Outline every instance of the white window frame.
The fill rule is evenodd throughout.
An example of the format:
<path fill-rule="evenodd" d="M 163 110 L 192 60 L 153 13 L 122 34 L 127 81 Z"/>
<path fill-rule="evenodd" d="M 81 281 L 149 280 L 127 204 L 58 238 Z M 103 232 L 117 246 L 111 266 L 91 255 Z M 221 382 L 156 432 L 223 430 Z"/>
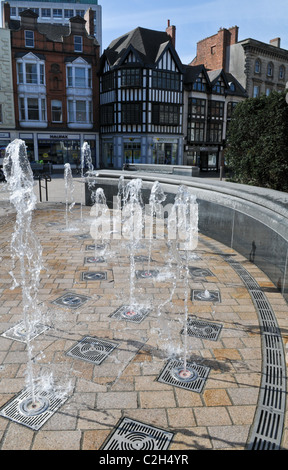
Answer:
<path fill-rule="evenodd" d="M 74 51 L 80 53 L 78 52 L 83 52 L 83 37 L 78 35 L 75 35 L 74 38 Z"/>
<path fill-rule="evenodd" d="M 17 85 L 26 85 L 30 86 L 41 85 L 45 86 L 45 62 L 39 59 L 35 55 L 35 59 L 22 57 L 24 58 L 17 60 Z M 36 73 L 34 73 L 36 80 L 32 81 L 27 79 L 29 74 L 26 67 L 30 65 L 36 67 Z"/>
<path fill-rule="evenodd" d="M 87 124 L 91 125 L 93 123 L 92 108 L 92 100 L 84 97 L 82 98 L 78 98 L 68 99 L 67 103 L 68 117 L 68 123 Z M 78 113 L 82 113 L 84 112 L 85 114 L 85 119 L 80 119 L 82 120 L 77 119 Z M 80 105 L 81 102 L 81 104 L 85 103 L 85 110 L 83 111 L 76 107 Z"/>
<path fill-rule="evenodd" d="M 35 95 L 28 95 L 19 96 L 19 118 L 20 122 L 27 122 L 36 123 L 34 122 L 47 123 L 47 113 L 46 98 L 42 96 Z M 35 119 L 29 119 L 29 109 L 32 110 L 31 103 L 29 108 L 29 100 L 35 100 L 38 104 L 37 108 L 34 109 L 38 111 L 38 117 Z"/>
<path fill-rule="evenodd" d="M 52 100 L 51 103 L 51 121 L 55 123 L 63 122 L 63 116 L 62 105 L 62 101 L 60 100 Z M 55 118 L 55 113 L 60 113 L 60 119 L 53 119 L 54 116 Z M 57 104 L 58 105 L 60 104 L 60 106 L 58 106 L 58 109 L 56 109 Z M 53 108 L 54 105 L 54 110 Z"/>
<path fill-rule="evenodd" d="M 34 43 L 34 31 L 29 30 L 25 30 L 25 47 L 34 48 L 35 44 Z M 27 37 L 30 36 L 32 37 Z"/>
<path fill-rule="evenodd" d="M 70 64 L 66 66 L 67 76 L 67 87 L 70 88 L 87 88 L 91 89 L 92 87 L 92 70 L 90 65 L 88 64 L 80 64 L 76 63 L 78 64 Z M 83 81 L 82 85 L 79 85 L 79 80 L 81 79 L 80 74 L 77 78 L 77 71 L 84 70 L 84 74 Z"/>

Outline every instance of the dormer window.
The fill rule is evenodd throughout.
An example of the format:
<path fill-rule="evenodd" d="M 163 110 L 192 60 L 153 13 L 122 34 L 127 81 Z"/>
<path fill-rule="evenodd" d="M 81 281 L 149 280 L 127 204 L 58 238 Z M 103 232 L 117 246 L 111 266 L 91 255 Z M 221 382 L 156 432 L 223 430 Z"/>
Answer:
<path fill-rule="evenodd" d="M 83 50 L 83 40 L 82 36 L 74 36 L 74 51 L 77 52 L 82 52 Z"/>
<path fill-rule="evenodd" d="M 25 46 L 30 48 L 34 48 L 34 32 L 32 31 L 26 30 L 25 33 Z"/>

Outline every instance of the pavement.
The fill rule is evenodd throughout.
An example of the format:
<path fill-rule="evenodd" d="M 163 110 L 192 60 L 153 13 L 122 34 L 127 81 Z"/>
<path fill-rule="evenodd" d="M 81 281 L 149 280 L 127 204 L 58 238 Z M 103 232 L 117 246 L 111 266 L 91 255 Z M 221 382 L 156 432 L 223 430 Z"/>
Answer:
<path fill-rule="evenodd" d="M 160 238 L 152 241 L 150 270 L 158 271 L 158 277 L 136 278 L 133 290 L 130 281 L 130 260 L 131 248 L 128 241 L 112 237 L 105 253 L 93 248 L 95 241 L 91 236 L 91 208 L 84 205 L 84 194 L 82 180 L 75 178 L 75 206 L 67 212 L 64 178 L 53 178 L 49 186 L 49 201 L 39 202 L 38 181 L 34 184 L 39 203 L 33 213 L 31 228 L 41 245 L 43 266 L 36 301 L 40 324 L 46 327 L 31 341 L 32 349 L 13 333 L 12 338 L 6 334 L 23 320 L 22 288 L 14 285 L 10 272 L 19 277 L 19 261 L 13 268 L 10 246 L 12 235 L 15 231 L 15 210 L 9 203 L 9 196 L 3 183 L 0 189 L 0 241 L 1 245 L 0 286 L 0 450 L 104 450 L 119 434 L 120 424 L 127 423 L 129 432 L 122 442 L 122 450 L 149 449 L 150 441 L 157 442 L 157 431 L 167 438 L 169 451 L 216 450 L 245 450 L 255 423 L 262 376 L 262 334 L 256 309 L 249 292 L 231 265 L 218 253 L 229 254 L 242 265 L 265 292 L 280 327 L 285 348 L 288 341 L 288 307 L 286 301 L 263 272 L 237 252 L 200 233 L 198 245 L 189 262 L 189 267 L 198 268 L 195 275 L 191 269 L 188 276 L 171 255 L 166 242 Z M 34 429 L 33 413 L 20 413 L 23 422 L 17 422 L 19 411 L 11 417 L 4 416 L 2 410 L 25 392 L 31 369 L 33 377 L 43 384 L 45 391 L 55 390 L 59 404 L 39 429 Z M 191 370 L 202 380 L 164 380 L 164 373 L 171 364 L 178 365 L 186 360 Z M 137 304 L 141 305 L 141 321 L 135 321 L 134 312 L 119 313 L 119 309 L 129 302 L 131 290 Z M 221 294 L 212 300 L 191 299 L 192 292 L 206 291 Z M 149 240 L 142 239 L 134 255 L 146 257 L 149 252 Z M 281 449 L 288 450 L 288 420 L 285 412 Z M 147 260 L 136 257 L 135 270 L 147 272 Z M 64 302 L 68 295 L 80 302 L 77 308 Z M 188 320 L 197 327 L 185 334 Z M 104 278 L 94 280 L 90 275 L 95 272 Z M 207 331 L 217 332 L 213 338 Z"/>

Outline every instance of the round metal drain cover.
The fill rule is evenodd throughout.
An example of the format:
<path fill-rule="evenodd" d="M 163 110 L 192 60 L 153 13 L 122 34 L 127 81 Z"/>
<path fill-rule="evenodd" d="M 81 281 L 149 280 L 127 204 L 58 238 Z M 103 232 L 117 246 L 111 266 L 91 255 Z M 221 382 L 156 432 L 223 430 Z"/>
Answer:
<path fill-rule="evenodd" d="M 23 337 L 23 338 L 28 336 L 28 332 L 25 326 L 26 325 L 19 325 L 19 326 L 14 328 L 14 333 L 16 336 Z M 33 328 L 29 333 L 30 337 L 34 335 L 36 332 L 37 331 Z"/>
<path fill-rule="evenodd" d="M 134 317 L 138 315 L 138 312 L 132 309 L 126 309 L 128 310 L 123 310 L 121 313 L 122 317 L 127 318 L 129 318 Z"/>
<path fill-rule="evenodd" d="M 77 296 L 68 296 L 64 298 L 63 297 L 62 301 L 64 304 L 71 305 L 77 305 L 81 303 L 81 298 Z"/>
<path fill-rule="evenodd" d="M 85 279 L 92 280 L 104 279 L 105 275 L 104 277 L 103 273 L 86 273 L 85 275 Z"/>
<path fill-rule="evenodd" d="M 198 292 L 195 297 L 199 300 L 218 300 L 218 295 L 213 292 L 207 291 L 200 291 L 202 292 Z"/>
<path fill-rule="evenodd" d="M 126 441 L 123 447 L 125 447 L 125 450 L 149 450 L 149 449 L 153 450 L 153 443 L 152 439 L 148 436 L 142 433 L 138 432 L 133 432 L 126 435 Z"/>
<path fill-rule="evenodd" d="M 171 370 L 171 372 L 170 372 L 173 378 L 182 382 L 190 382 L 194 381 L 198 378 L 198 374 L 197 373 L 194 369 L 190 368 L 189 367 L 185 369 L 184 367 L 176 367 Z"/>
<path fill-rule="evenodd" d="M 30 397 L 21 402 L 19 408 L 20 406 L 20 412 L 25 415 L 28 416 L 33 416 L 38 415 L 46 411 L 49 407 L 49 402 L 46 398 L 42 397 L 37 397 L 35 401 Z"/>
<path fill-rule="evenodd" d="M 96 342 L 92 342 L 94 343 L 83 343 L 79 348 L 80 353 L 87 357 L 87 356 L 92 357 L 93 357 L 100 352 L 101 353 L 105 352 L 106 350 L 104 345 Z"/>

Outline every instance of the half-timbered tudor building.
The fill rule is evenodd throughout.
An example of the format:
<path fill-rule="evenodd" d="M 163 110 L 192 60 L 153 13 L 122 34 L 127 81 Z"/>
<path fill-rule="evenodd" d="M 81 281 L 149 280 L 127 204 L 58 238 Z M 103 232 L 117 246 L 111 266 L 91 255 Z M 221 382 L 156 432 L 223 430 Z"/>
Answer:
<path fill-rule="evenodd" d="M 100 127 L 102 147 L 102 166 L 107 167 L 122 168 L 124 164 L 131 163 L 182 164 L 183 146 L 183 74 L 182 65 L 173 45 L 173 38 L 166 32 L 161 32 L 138 27 L 132 31 L 114 40 L 104 52 L 100 62 Z"/>
<path fill-rule="evenodd" d="M 247 98 L 246 92 L 237 80 L 229 73 L 225 73 L 223 69 L 211 71 L 209 71 L 202 65 L 185 67 L 184 84 L 184 148 L 183 163 L 186 165 L 197 165 L 203 170 L 218 169 L 220 164 L 220 158 L 223 154 L 225 143 L 227 128 L 232 115 L 233 110 L 237 103 Z"/>

